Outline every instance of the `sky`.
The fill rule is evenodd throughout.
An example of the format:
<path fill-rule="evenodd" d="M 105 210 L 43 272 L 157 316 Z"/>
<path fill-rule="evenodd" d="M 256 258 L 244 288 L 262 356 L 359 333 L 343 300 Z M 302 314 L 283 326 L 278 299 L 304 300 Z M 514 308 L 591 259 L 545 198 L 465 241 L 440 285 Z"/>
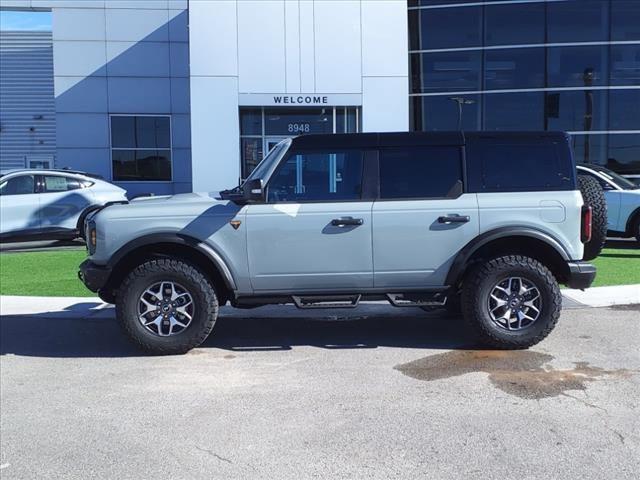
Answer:
<path fill-rule="evenodd" d="M 51 30 L 51 12 L 4 11 L 4 10 L 0 12 L 0 30 Z"/>

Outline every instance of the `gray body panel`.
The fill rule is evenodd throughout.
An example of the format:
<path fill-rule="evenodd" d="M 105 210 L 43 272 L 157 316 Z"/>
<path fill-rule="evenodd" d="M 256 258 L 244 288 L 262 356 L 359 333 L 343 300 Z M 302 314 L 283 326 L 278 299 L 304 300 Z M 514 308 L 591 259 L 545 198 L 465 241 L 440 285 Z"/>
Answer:
<path fill-rule="evenodd" d="M 375 201 L 373 208 L 373 245 L 374 281 L 375 287 L 395 289 L 405 287 L 434 286 L 443 285 L 449 269 L 457 253 L 479 233 L 479 224 L 477 194 L 464 194 L 458 198 L 451 199 L 385 201 Z M 438 221 L 438 217 L 452 214 L 469 216 L 469 222 L 445 224 Z"/>
<path fill-rule="evenodd" d="M 303 291 L 311 289 L 343 289 L 360 290 L 373 287 L 372 239 L 371 202 L 347 202 L 343 203 L 316 203 L 300 204 L 294 203 L 249 205 L 246 215 L 246 228 L 248 243 L 248 256 L 252 287 L 256 291 Z M 333 219 L 347 216 L 362 219 L 362 225 L 342 227 L 330 225 Z"/>

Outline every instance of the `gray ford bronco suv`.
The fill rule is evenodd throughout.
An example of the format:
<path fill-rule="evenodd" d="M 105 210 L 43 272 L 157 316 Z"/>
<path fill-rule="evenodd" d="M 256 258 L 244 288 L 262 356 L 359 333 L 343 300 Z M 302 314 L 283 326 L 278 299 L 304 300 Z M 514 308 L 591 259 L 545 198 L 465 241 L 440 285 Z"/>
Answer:
<path fill-rule="evenodd" d="M 583 290 L 591 285 L 596 268 L 583 261 L 584 244 L 590 238 L 591 212 L 577 187 L 576 170 L 567 134 L 562 133 L 379 133 L 302 136 L 280 142 L 240 186 L 217 194 L 185 194 L 134 200 L 127 204 L 111 205 L 89 216 L 85 225 L 89 256 L 78 273 L 88 288 L 115 305 L 117 317 L 131 339 L 145 349 L 157 353 L 183 353 L 201 344 L 213 330 L 220 306 L 229 303 L 237 309 L 292 302 L 299 308 L 355 308 L 361 300 L 387 300 L 396 307 L 457 307 L 485 345 L 507 349 L 526 348 L 544 339 L 557 323 L 561 308 L 560 283 Z"/>

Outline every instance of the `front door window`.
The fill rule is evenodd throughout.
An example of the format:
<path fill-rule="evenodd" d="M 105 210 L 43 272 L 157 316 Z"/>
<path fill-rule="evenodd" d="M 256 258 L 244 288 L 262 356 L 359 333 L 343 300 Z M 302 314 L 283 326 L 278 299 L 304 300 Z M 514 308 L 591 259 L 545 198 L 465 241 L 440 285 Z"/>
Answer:
<path fill-rule="evenodd" d="M 325 107 L 321 108 L 271 107 L 240 108 L 240 116 L 242 179 L 247 178 L 250 173 L 277 143 L 283 139 L 305 134 L 356 133 L 360 131 L 360 109 L 356 107 Z"/>
<path fill-rule="evenodd" d="M 361 196 L 363 172 L 363 150 L 345 150 L 329 152 L 302 152 L 292 154 L 276 172 L 268 184 L 267 193 L 267 198 L 270 203 L 281 202 L 337 201 L 358 200 Z"/>

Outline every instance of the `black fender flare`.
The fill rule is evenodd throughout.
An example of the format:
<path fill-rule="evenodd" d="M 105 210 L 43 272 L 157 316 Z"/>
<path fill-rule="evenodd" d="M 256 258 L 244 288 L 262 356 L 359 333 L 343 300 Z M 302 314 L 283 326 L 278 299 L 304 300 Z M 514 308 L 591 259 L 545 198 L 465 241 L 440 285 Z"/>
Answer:
<path fill-rule="evenodd" d="M 99 204 L 91 204 L 83 209 L 81 213 L 78 218 L 77 227 L 80 237 L 84 239 L 84 224 L 87 217 L 92 213 L 104 207 Z"/>
<path fill-rule="evenodd" d="M 161 243 L 168 244 L 166 243 L 190 247 L 207 257 L 217 269 L 221 275 L 226 287 L 231 291 L 235 291 L 237 287 L 231 270 L 222 256 L 213 248 L 207 244 L 193 237 L 176 232 L 166 232 L 146 235 L 135 239 L 127 243 L 118 249 L 111 257 L 107 263 L 107 268 L 114 269 L 123 258 L 133 251 L 142 247 L 149 246 Z"/>
<path fill-rule="evenodd" d="M 519 227 L 513 226 L 508 227 L 500 227 L 483 233 L 472 240 L 463 247 L 458 253 L 453 261 L 446 278 L 445 284 L 452 286 L 457 284 L 465 270 L 468 261 L 477 250 L 491 242 L 502 238 L 513 237 L 529 237 L 543 242 L 550 246 L 561 256 L 564 261 L 571 261 L 570 256 L 566 250 L 559 241 L 552 236 L 545 232 L 531 227 L 523 226 Z"/>

